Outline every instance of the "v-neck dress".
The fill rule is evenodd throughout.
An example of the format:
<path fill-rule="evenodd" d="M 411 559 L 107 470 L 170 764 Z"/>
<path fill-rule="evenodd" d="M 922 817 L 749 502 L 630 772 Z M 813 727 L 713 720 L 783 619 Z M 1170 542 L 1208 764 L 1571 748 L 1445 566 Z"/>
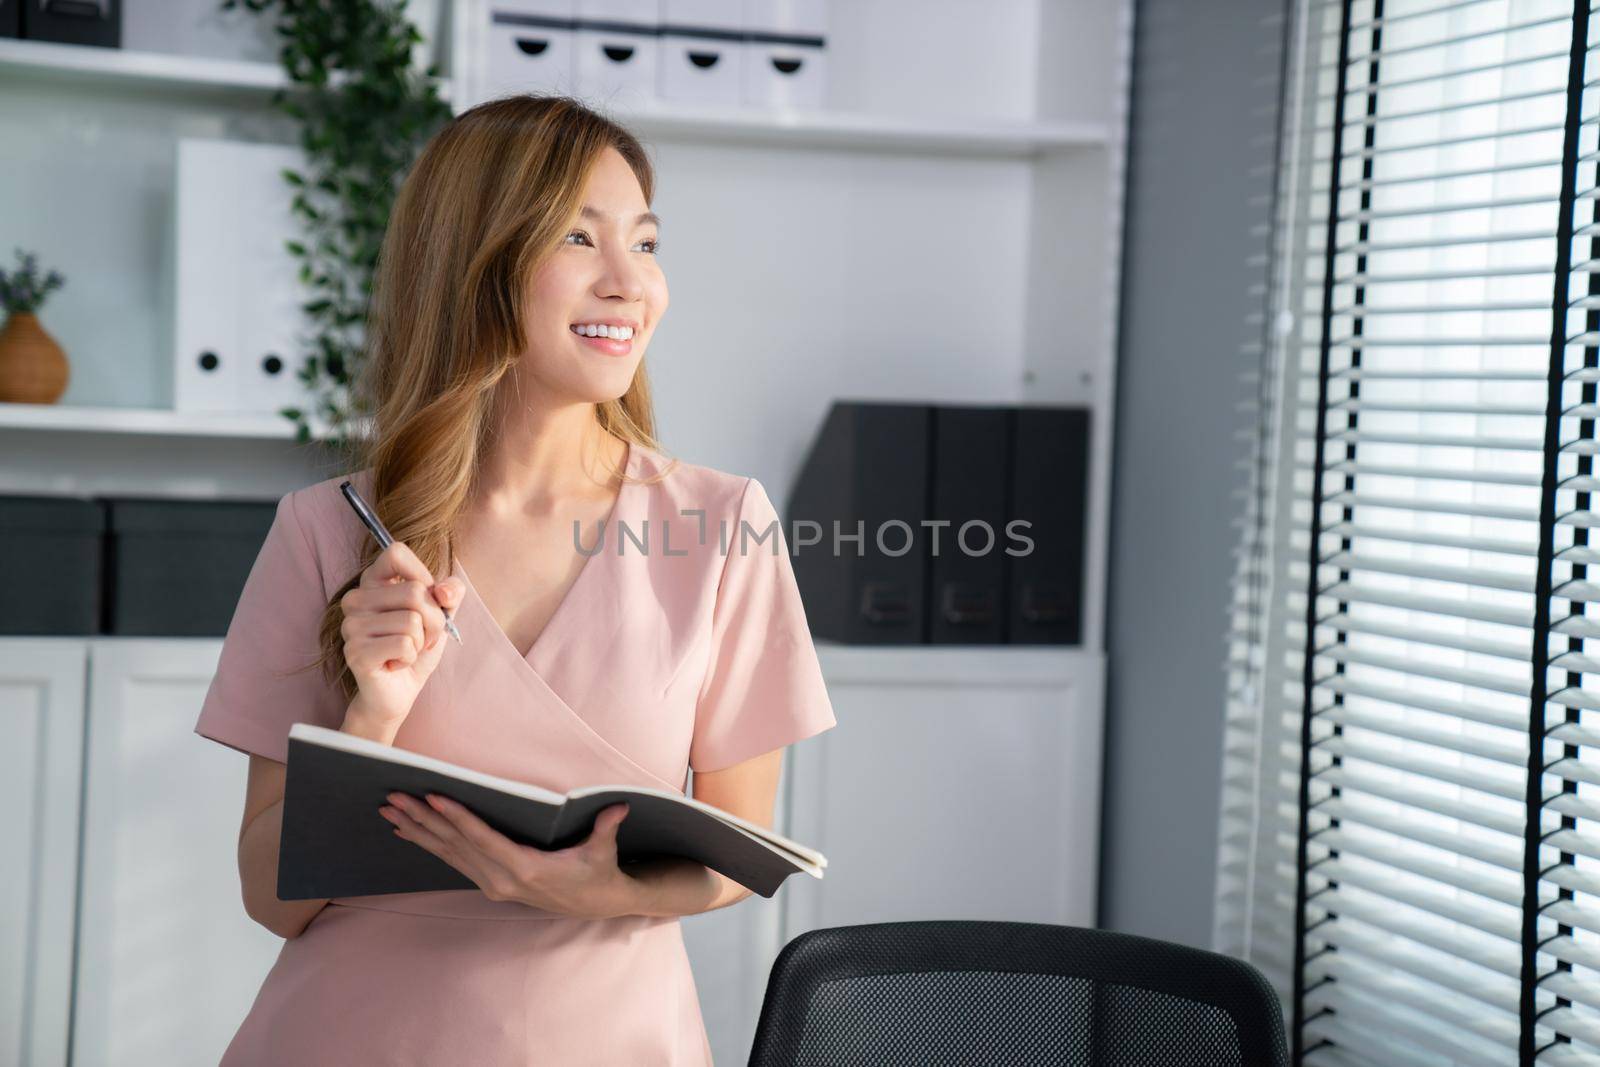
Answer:
<path fill-rule="evenodd" d="M 621 492 L 602 531 L 582 530 L 586 560 L 549 622 L 524 656 L 500 628 L 457 560 L 469 591 L 454 617 L 465 644 L 448 646 L 394 740 L 395 746 L 559 791 L 618 782 L 686 792 L 689 773 L 722 769 L 826 730 L 836 724 L 793 574 L 781 521 L 758 480 L 667 458 L 641 444 L 629 446 Z M 581 919 L 487 896 L 472 889 L 335 898 L 283 947 L 223 1058 L 223 1067 L 349 1065 L 709 1065 L 712 1059 L 678 917 Z M 347 701 L 313 664 L 323 607 L 357 570 L 366 531 L 342 497 L 337 476 L 284 495 L 239 599 L 194 732 L 234 748 L 285 762 L 289 726 L 300 721 L 339 728 Z M 359 490 L 370 489 L 370 469 L 350 475 Z M 391 832 L 375 808 L 373 832 Z"/>

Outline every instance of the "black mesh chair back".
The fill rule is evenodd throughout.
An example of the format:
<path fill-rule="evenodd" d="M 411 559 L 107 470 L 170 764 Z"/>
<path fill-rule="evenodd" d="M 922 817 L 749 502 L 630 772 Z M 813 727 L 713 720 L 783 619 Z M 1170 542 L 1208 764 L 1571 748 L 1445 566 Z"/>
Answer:
<path fill-rule="evenodd" d="M 818 929 L 799 935 L 786 945 L 773 964 L 749 1064 L 753 1067 L 972 1067 L 979 1065 L 1087 1067 L 1288 1067 L 1283 1020 L 1277 996 L 1260 972 L 1248 963 L 1218 953 L 1122 933 L 1044 924 L 992 921 L 911 921 Z"/>

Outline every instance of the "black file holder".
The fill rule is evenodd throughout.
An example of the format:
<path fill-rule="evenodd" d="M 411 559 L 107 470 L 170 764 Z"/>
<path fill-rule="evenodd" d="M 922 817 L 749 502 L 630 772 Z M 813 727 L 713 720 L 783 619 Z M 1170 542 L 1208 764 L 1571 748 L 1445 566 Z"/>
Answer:
<path fill-rule="evenodd" d="M 930 549 L 928 641 L 934 644 L 998 644 L 1005 640 L 1006 609 L 1005 594 L 1007 481 L 1003 474 L 1008 468 L 1011 430 L 1010 410 L 1002 407 L 934 407 L 929 517 L 949 524 L 928 532 Z"/>
<path fill-rule="evenodd" d="M 927 405 L 853 402 L 839 402 L 830 411 L 788 502 L 786 530 L 797 535 L 790 546 L 795 574 L 814 636 L 854 644 L 914 644 L 926 641 L 926 542 L 919 522 L 925 517 L 930 410 Z M 807 546 L 801 539 L 818 533 L 795 526 L 806 519 L 820 525 L 820 540 Z M 840 535 L 838 552 L 834 551 L 835 521 Z M 911 529 L 884 526 L 897 520 Z M 904 554 L 894 554 L 909 541 Z"/>
<path fill-rule="evenodd" d="M 1075 645 L 1081 642 L 1090 413 L 1084 408 L 1029 405 L 950 406 L 842 400 L 832 406 L 811 447 L 785 512 L 794 569 L 814 637 L 850 644 Z M 842 541 L 834 552 L 834 528 L 852 535 L 860 524 L 863 534 L 859 556 L 854 541 Z M 877 530 L 894 519 L 905 525 L 886 530 L 880 547 Z M 976 522 L 965 541 L 970 555 L 959 540 L 962 525 Z"/>
<path fill-rule="evenodd" d="M 1007 557 L 1008 643 L 1080 645 L 1082 638 L 1082 613 L 1088 473 L 1089 411 L 1083 408 L 1022 407 L 1015 410 L 1008 512 L 1012 518 L 1030 523 L 1024 532 L 1033 542 L 1031 553 Z"/>

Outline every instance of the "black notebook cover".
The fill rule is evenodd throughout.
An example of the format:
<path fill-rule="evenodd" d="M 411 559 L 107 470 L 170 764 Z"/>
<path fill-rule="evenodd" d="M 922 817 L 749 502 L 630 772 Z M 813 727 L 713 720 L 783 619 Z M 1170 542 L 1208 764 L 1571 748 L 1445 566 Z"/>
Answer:
<path fill-rule="evenodd" d="M 826 858 L 775 833 L 678 793 L 626 785 L 588 787 L 562 795 L 316 725 L 296 723 L 290 729 L 277 887 L 278 899 L 289 900 L 478 888 L 470 879 L 420 846 L 393 834 L 393 826 L 378 813 L 391 791 L 441 794 L 462 803 L 495 829 L 522 844 L 549 849 L 567 848 L 587 838 L 599 810 L 624 801 L 630 808 L 618 831 L 618 864 L 659 856 L 681 856 L 700 862 L 769 899 L 787 876 L 801 870 L 820 879 Z"/>

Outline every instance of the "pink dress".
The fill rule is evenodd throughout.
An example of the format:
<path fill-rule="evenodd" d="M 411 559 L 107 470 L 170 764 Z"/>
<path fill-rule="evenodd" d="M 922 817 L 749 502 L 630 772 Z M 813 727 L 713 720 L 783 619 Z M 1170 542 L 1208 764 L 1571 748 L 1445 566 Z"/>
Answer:
<path fill-rule="evenodd" d="M 588 784 L 631 783 L 686 792 L 688 771 L 719 770 L 835 726 L 777 515 L 759 481 L 680 462 L 658 484 L 625 483 L 603 534 L 603 551 L 590 557 L 534 646 L 522 656 L 470 585 L 455 618 L 465 645 L 450 644 L 395 739 L 396 746 L 560 791 Z M 336 898 L 284 946 L 223 1058 L 224 1067 L 348 1065 L 708 1065 L 712 1060 L 679 919 L 639 916 L 590 921 L 487 897 L 473 889 Z M 315 657 L 318 620 L 333 592 L 355 573 L 366 531 L 339 492 L 337 476 L 285 495 L 242 592 L 195 730 L 228 746 L 284 762 L 289 725 L 300 720 L 338 729 L 346 702 L 317 669 L 291 673 Z M 633 479 L 654 476 L 671 462 L 656 451 L 633 444 L 625 468 Z M 392 832 L 374 809 L 373 833 Z M 351 477 L 366 492 L 370 470 Z M 582 531 L 586 548 L 595 544 L 593 526 Z"/>

